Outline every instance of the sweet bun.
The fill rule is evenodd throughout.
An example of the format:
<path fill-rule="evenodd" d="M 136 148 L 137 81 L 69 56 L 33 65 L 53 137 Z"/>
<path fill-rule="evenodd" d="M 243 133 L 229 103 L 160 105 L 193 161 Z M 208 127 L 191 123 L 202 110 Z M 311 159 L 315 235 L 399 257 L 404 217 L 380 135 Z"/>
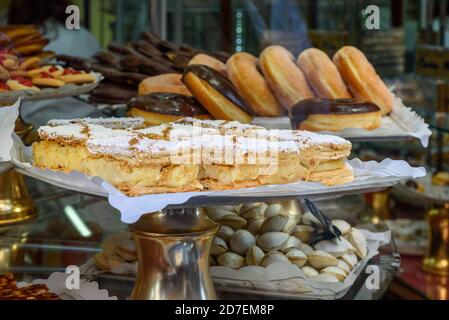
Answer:
<path fill-rule="evenodd" d="M 297 62 L 299 67 L 305 75 L 317 98 L 328 99 L 349 99 L 351 96 L 336 66 L 335 65 L 325 52 L 315 48 L 311 48 L 302 52 L 299 56 Z"/>
<path fill-rule="evenodd" d="M 206 54 L 200 53 L 198 54 L 197 54 L 189 61 L 188 65 L 192 65 L 196 64 L 209 66 L 211 68 L 223 74 L 224 75 L 226 75 L 226 66 L 224 63 L 217 59 L 213 57 Z"/>
<path fill-rule="evenodd" d="M 192 95 L 191 93 L 182 81 L 182 74 L 171 73 L 169 74 L 164 74 L 156 76 L 149 77 L 144 80 L 139 84 L 138 89 L 138 94 L 141 96 L 147 95 L 153 93 L 172 93 L 190 96 Z"/>
<path fill-rule="evenodd" d="M 242 123 L 249 123 L 252 119 L 251 110 L 242 99 L 230 81 L 217 71 L 205 65 L 189 65 L 184 71 L 182 80 L 196 99 L 215 119 L 238 121 Z"/>
<path fill-rule="evenodd" d="M 302 100 L 314 98 L 313 93 L 308 84 L 303 73 L 295 64 L 293 55 L 286 49 L 280 46 L 269 46 L 260 54 L 260 64 L 263 72 L 272 90 L 279 101 L 285 109 L 289 110 L 297 103 Z"/>
<path fill-rule="evenodd" d="M 230 80 L 242 97 L 248 104 L 256 115 L 267 117 L 275 117 L 284 114 L 284 110 L 279 103 L 272 92 L 263 74 L 260 72 L 258 59 L 250 54 L 246 53 L 237 53 L 230 57 L 226 64 L 227 73 Z"/>
<path fill-rule="evenodd" d="M 394 96 L 389 90 L 377 73 L 372 65 L 361 51 L 354 47 L 350 46 L 346 46 L 342 48 L 334 55 L 333 60 L 347 86 L 355 98 L 372 102 L 380 107 L 383 115 L 389 114 L 392 110 L 394 101 Z"/>

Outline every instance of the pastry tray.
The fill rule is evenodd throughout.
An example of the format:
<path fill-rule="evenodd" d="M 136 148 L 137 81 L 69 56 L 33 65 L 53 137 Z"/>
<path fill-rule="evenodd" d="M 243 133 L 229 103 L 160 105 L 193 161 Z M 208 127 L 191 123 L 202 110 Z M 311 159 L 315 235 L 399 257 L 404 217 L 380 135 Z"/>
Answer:
<path fill-rule="evenodd" d="M 425 175 L 425 168 L 412 168 L 404 161 L 387 159 L 380 163 L 374 162 L 363 162 L 357 159 L 348 161 L 354 169 L 356 180 L 350 183 L 336 186 L 325 186 L 319 183 L 303 182 L 279 185 L 271 185 L 245 189 L 201 192 L 188 192 L 146 195 L 137 197 L 128 197 L 98 177 L 89 177 L 79 172 L 66 173 L 33 167 L 29 162 L 21 162 L 16 158 L 12 160 L 16 166 L 16 170 L 21 173 L 59 187 L 86 194 L 108 198 L 110 204 L 121 212 L 121 220 L 126 223 L 134 223 L 144 214 L 158 211 L 165 208 L 192 207 L 249 202 L 266 201 L 273 199 L 303 198 L 318 199 L 327 199 L 345 195 L 379 191 L 404 180 Z"/>
<path fill-rule="evenodd" d="M 15 102 L 21 97 L 23 102 L 30 101 L 34 101 L 55 99 L 74 96 L 87 93 L 91 91 L 96 88 L 104 77 L 100 73 L 92 72 L 90 73 L 95 77 L 95 81 L 92 83 L 83 84 L 79 85 L 71 84 L 67 84 L 59 88 L 46 88 L 42 89 L 38 92 L 28 90 L 8 92 L 4 92 L 0 93 L 0 104 L 11 104 Z"/>

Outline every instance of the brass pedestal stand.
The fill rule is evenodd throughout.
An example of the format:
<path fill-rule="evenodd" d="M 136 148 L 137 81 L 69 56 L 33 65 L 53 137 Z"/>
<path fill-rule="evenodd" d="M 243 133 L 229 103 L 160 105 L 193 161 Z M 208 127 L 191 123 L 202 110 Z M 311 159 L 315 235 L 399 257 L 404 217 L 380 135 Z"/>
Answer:
<path fill-rule="evenodd" d="M 8 171 L 0 174 L 0 225 L 4 225 L 8 224 L 21 222 L 33 218 L 37 215 L 37 211 L 33 201 L 28 192 L 23 176 L 13 170 Z M 15 132 L 20 138 L 25 139 L 28 137 L 33 128 L 31 125 L 26 124 L 19 118 L 16 122 Z"/>
<path fill-rule="evenodd" d="M 214 235 L 217 231 L 218 225 L 208 218 L 204 208 L 187 208 L 185 209 L 176 209 L 153 213 L 142 216 L 140 220 L 131 227 L 137 247 L 139 266 L 135 286 L 131 295 L 130 300 L 179 300 L 183 299 L 200 300 L 207 300 L 216 299 L 216 296 L 209 270 L 209 262 L 210 250 Z"/>
<path fill-rule="evenodd" d="M 449 203 L 446 203 L 443 207 L 431 209 L 427 212 L 427 218 L 429 225 L 429 241 L 427 251 L 423 263 L 423 270 L 429 273 L 442 276 L 449 276 Z"/>
<path fill-rule="evenodd" d="M 23 176 L 13 170 L 10 170 L 0 175 L 0 225 L 2 225 L 21 222 L 35 217 L 37 214 L 36 208 L 32 199 L 29 194 L 25 184 Z"/>

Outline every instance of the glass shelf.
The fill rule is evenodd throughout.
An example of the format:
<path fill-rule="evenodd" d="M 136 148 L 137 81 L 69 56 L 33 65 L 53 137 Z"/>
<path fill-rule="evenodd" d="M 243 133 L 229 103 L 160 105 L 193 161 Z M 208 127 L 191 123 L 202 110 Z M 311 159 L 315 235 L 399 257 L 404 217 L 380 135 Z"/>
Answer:
<path fill-rule="evenodd" d="M 119 213 L 101 198 L 82 195 L 57 188 L 33 179 L 27 179 L 30 191 L 38 209 L 38 217 L 25 223 L 0 228 L 0 274 L 9 271 L 13 272 L 18 280 L 30 281 L 36 278 L 45 278 L 55 271 L 64 271 L 67 265 L 82 265 L 98 251 L 103 240 L 110 235 L 124 229 L 128 226 L 120 222 Z M 374 264 L 380 267 L 382 278 L 382 287 L 374 292 L 368 291 L 364 285 L 365 273 L 362 274 L 351 289 L 342 299 L 378 299 L 383 296 L 390 284 L 397 270 L 391 266 L 398 260 L 394 243 L 382 248 L 382 253 L 371 260 L 368 264 Z M 366 222 L 370 221 L 372 214 L 361 196 L 346 196 L 336 200 L 321 201 L 317 204 L 331 218 L 337 216 L 348 221 L 353 224 L 364 222 L 364 228 L 368 228 Z M 101 288 L 109 289 L 111 295 L 115 295 L 122 299 L 127 299 L 134 285 L 134 277 L 128 276 L 119 276 L 104 274 L 93 279 L 99 282 Z M 273 297 L 264 292 L 234 290 L 227 288 L 216 287 L 220 299 L 241 299 L 294 298 L 294 296 L 278 293 Z M 386 229 L 384 224 L 368 224 L 372 230 L 382 231 Z"/>

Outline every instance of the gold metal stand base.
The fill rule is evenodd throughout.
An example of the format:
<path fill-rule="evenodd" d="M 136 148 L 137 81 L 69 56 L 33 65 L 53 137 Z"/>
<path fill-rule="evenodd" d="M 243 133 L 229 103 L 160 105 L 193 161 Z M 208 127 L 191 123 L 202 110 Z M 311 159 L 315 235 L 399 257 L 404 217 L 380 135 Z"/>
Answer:
<path fill-rule="evenodd" d="M 22 222 L 28 220 L 37 216 L 37 211 L 33 201 L 28 192 L 22 175 L 12 170 L 10 170 L 0 175 L 0 225 L 3 225 Z"/>
<path fill-rule="evenodd" d="M 207 300 L 216 299 L 216 296 L 209 270 L 209 264 L 210 250 L 214 234 L 218 231 L 218 225 L 208 218 L 204 209 L 199 208 L 169 210 L 145 215 L 138 221 L 130 227 L 136 241 L 139 266 L 135 285 L 130 300 Z"/>
<path fill-rule="evenodd" d="M 449 204 L 445 204 L 442 208 L 438 208 L 430 209 L 427 214 L 427 218 L 429 225 L 429 241 L 427 251 L 423 261 L 423 265 L 422 267 L 423 271 L 440 276 L 449 276 Z"/>

